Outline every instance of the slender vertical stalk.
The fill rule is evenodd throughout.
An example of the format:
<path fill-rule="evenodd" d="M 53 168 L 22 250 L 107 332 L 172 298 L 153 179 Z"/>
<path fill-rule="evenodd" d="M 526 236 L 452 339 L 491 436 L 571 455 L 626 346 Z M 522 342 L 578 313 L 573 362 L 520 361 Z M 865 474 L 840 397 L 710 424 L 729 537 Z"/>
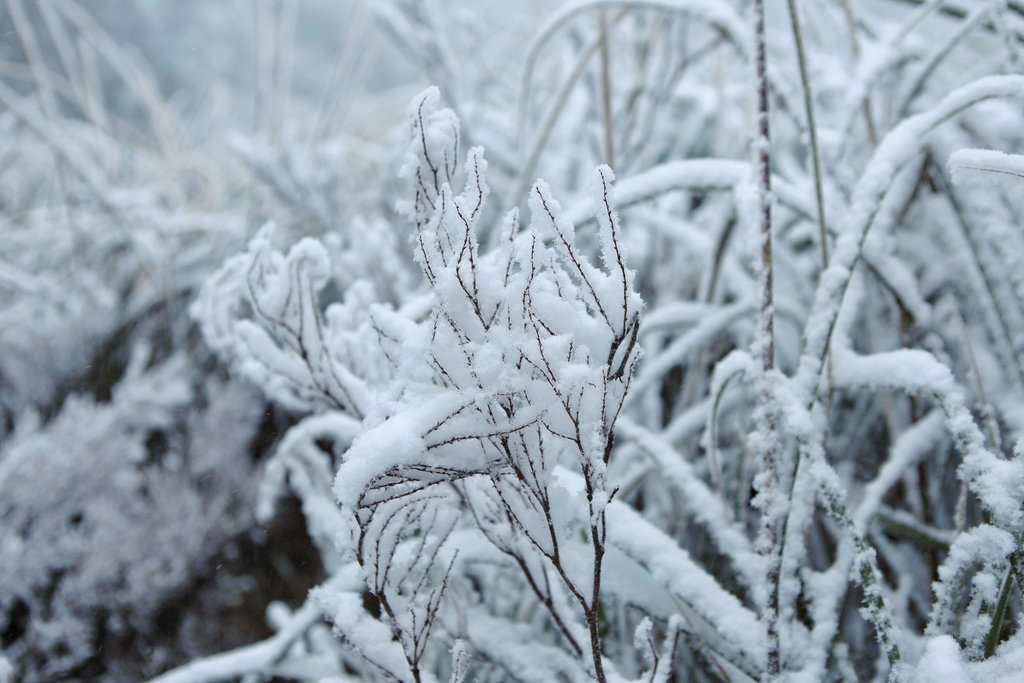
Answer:
<path fill-rule="evenodd" d="M 771 187 L 770 131 L 769 122 L 769 89 L 766 60 L 764 0 L 755 0 L 755 40 L 757 91 L 757 136 L 755 142 L 757 156 L 758 190 L 760 220 L 761 300 L 760 340 L 763 369 L 769 372 L 774 366 L 774 320 L 773 301 Z"/>
<path fill-rule="evenodd" d="M 603 668 L 601 635 L 600 634 L 600 588 L 604 550 L 603 539 L 600 531 L 596 525 L 591 526 L 591 540 L 594 546 L 593 579 L 593 585 L 591 598 L 585 614 L 588 626 L 588 631 L 591 647 L 591 655 L 594 667 L 595 678 L 598 683 L 606 683 L 606 675 Z"/>
<path fill-rule="evenodd" d="M 773 409 L 769 374 L 774 370 L 774 317 L 772 248 L 771 173 L 769 110 L 769 86 L 767 73 L 764 0 L 754 0 L 754 17 L 755 61 L 757 86 L 756 165 L 758 179 L 760 254 L 761 265 L 760 282 L 760 313 L 758 343 L 763 370 L 762 391 L 756 417 L 760 434 L 758 442 L 763 467 L 758 495 L 761 500 L 761 552 L 766 555 L 767 600 L 764 615 L 768 648 L 765 681 L 776 681 L 781 671 L 781 647 L 779 629 L 779 589 L 781 566 L 780 514 L 778 497 L 780 488 L 778 455 L 777 418 Z"/>

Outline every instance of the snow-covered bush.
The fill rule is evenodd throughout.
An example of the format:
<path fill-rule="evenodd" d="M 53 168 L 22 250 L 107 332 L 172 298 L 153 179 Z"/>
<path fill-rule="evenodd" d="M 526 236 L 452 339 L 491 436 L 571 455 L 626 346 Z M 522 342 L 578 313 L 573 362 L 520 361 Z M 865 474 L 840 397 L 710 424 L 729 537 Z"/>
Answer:
<path fill-rule="evenodd" d="M 38 178 L 44 152 L 67 164 L 75 201 L 39 203 L 25 177 L 0 188 L 12 240 L 0 246 L 2 394 L 0 559 L 17 563 L 0 608 L 3 654 L 28 681 L 57 675 L 96 640 L 91 629 L 150 628 L 157 610 L 208 568 L 211 547 L 283 513 L 296 497 L 325 576 L 301 607 L 268 604 L 269 639 L 182 664 L 159 677 L 161 683 L 242 679 L 453 681 L 695 681 L 1014 680 L 1024 659 L 1024 431 L 1024 239 L 1020 235 L 1024 10 L 1014 1 L 587 0 L 533 5 L 540 15 L 495 5 L 392 0 L 373 7 L 386 30 L 438 85 L 413 98 L 397 145 L 380 125 L 365 139 L 338 131 L 336 110 L 360 105 L 352 90 L 329 91 L 321 108 L 271 96 L 286 89 L 296 3 L 260 3 L 255 22 L 275 47 L 259 54 L 257 131 L 226 136 L 236 164 L 202 157 L 169 184 L 159 173 L 184 164 L 169 151 L 182 127 L 149 96 L 136 107 L 97 108 L 79 87 L 83 117 L 58 138 L 34 123 L 64 82 L 43 78 L 28 97 L 0 90 L 15 155 Z M 145 113 L 160 152 L 138 148 L 135 189 L 114 182 L 103 113 Z M 86 235 L 39 248 L 39 227 L 66 221 Z M 277 407 L 284 433 L 253 439 L 263 400 Z M 133 533 L 143 539 L 106 559 L 82 549 Z M 336 88 L 358 63 L 349 53 L 324 80 Z M 58 11 L 75 32 L 89 25 L 84 11 Z M 225 371 L 262 395 L 202 376 Z M 367 96 L 372 119 L 397 98 Z M 54 624 L 66 625 L 71 652 L 60 654 Z M 73 222 L 51 207 L 89 207 Z M 130 348 L 149 349 L 149 362 L 129 363 Z M 49 276 L 57 264 L 72 264 L 68 281 Z M 153 535 L 168 508 L 184 512 Z M 105 622 L 84 617 L 101 604 Z M 62 298 L 64 282 L 86 283 Z"/>
<path fill-rule="evenodd" d="M 84 671 L 107 636 L 131 630 L 152 635 L 156 617 L 167 601 L 187 594 L 201 569 L 227 540 L 248 527 L 255 490 L 248 447 L 260 420 L 259 405 L 238 386 L 211 381 L 204 388 L 203 411 L 196 410 L 182 359 L 171 360 L 144 374 L 140 368 L 146 359 L 138 357 L 108 403 L 98 404 L 86 398 L 69 398 L 58 415 L 41 428 L 25 422 L 6 440 L 0 455 L 0 510 L 5 528 L 0 537 L 0 561 L 7 570 L 0 579 L 0 613 L 4 614 L 5 637 L 12 639 L 8 651 L 19 662 L 21 674 L 29 679 L 56 680 Z"/>
<path fill-rule="evenodd" d="M 417 317 L 370 301 L 374 295 L 368 283 L 322 312 L 317 296 L 331 271 L 324 247 L 310 239 L 299 243 L 286 254 L 270 251 L 262 234 L 246 255 L 227 264 L 196 307 L 208 333 L 242 371 L 276 399 L 300 410 L 334 409 L 350 418 L 311 429 L 299 423 L 293 451 L 278 452 L 284 468 L 307 481 L 312 451 L 299 440 L 329 436 L 332 445 L 347 445 L 333 486 L 342 510 L 322 505 L 326 492 L 300 487 L 311 525 L 353 535 L 344 551 L 354 555 L 368 594 L 398 642 L 386 648 L 360 622 L 360 594 L 323 586 L 316 594 L 341 639 L 368 663 L 399 680 L 435 669 L 455 642 L 464 642 L 506 666 L 513 640 L 479 638 L 505 621 L 511 636 L 521 601 L 490 595 L 486 586 L 504 580 L 547 606 L 553 629 L 550 665 L 580 677 L 589 669 L 603 679 L 599 612 L 600 580 L 607 548 L 605 512 L 614 495 L 606 476 L 618 419 L 637 357 L 641 304 L 623 250 L 608 166 L 595 171 L 593 207 L 600 226 L 603 269 L 595 267 L 577 246 L 574 228 L 544 183 L 531 190 L 531 225 L 523 232 L 515 208 L 506 216 L 497 247 L 481 251 L 477 226 L 489 191 L 482 149 L 469 151 L 463 192 L 455 196 L 452 186 L 458 151 L 458 122 L 451 111 L 439 108 L 436 88 L 416 98 L 410 110 L 410 152 L 402 174 L 411 182 L 416 199 L 405 210 L 414 227 L 415 256 L 434 295 Z M 442 601 L 447 590 L 469 603 L 450 607 Z M 330 471 L 329 459 L 322 453 L 320 472 Z M 592 663 L 571 663 L 588 652 Z M 254 319 L 230 317 L 241 309 Z"/>

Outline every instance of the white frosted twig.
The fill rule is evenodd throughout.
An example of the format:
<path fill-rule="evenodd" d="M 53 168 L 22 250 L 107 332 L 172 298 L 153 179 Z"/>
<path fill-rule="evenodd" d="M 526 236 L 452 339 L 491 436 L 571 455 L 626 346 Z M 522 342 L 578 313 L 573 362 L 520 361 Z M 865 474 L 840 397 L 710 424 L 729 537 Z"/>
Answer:
<path fill-rule="evenodd" d="M 892 618 L 892 608 L 882 591 L 881 578 L 875 551 L 866 542 L 850 516 L 844 501 L 846 496 L 837 474 L 822 458 L 816 457 L 810 468 L 810 473 L 818 485 L 819 492 L 823 499 L 830 514 L 839 522 L 854 548 L 851 577 L 861 586 L 866 617 L 875 629 L 876 637 L 890 665 L 888 680 L 893 683 L 901 680 L 901 638 Z"/>
<path fill-rule="evenodd" d="M 784 483 L 780 432 L 780 415 L 772 395 L 771 384 L 779 379 L 775 367 L 774 294 L 771 155 L 769 109 L 769 87 L 764 0 L 754 0 L 754 37 L 756 105 L 756 119 L 754 145 L 759 250 L 758 287 L 759 311 L 757 331 L 750 354 L 760 360 L 759 395 L 754 412 L 755 432 L 750 436 L 759 461 L 760 471 L 755 481 L 757 493 L 754 503 L 760 510 L 758 549 L 764 558 L 766 597 L 762 610 L 762 620 L 767 642 L 766 680 L 773 681 L 780 676 L 784 665 L 781 636 L 783 578 L 781 574 L 786 542 L 785 523 L 790 511 L 790 502 L 783 494 Z"/>

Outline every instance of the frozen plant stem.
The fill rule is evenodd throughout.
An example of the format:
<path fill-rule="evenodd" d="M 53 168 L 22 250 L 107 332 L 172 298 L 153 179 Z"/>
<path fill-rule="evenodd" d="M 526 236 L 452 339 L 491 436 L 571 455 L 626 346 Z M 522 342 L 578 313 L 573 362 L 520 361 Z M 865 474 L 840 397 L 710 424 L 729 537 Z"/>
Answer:
<path fill-rule="evenodd" d="M 756 82 L 757 86 L 757 133 L 755 141 L 758 180 L 760 252 L 760 314 L 758 343 L 762 364 L 762 391 L 757 412 L 758 444 L 762 467 L 759 495 L 761 499 L 761 552 L 766 555 L 767 600 L 764 611 L 767 640 L 766 681 L 776 681 L 781 671 L 781 659 L 779 629 L 779 588 L 781 563 L 778 502 L 779 480 L 777 421 L 773 410 L 769 376 L 774 368 L 774 320 L 772 256 L 771 174 L 769 111 L 769 85 L 767 75 L 764 0 L 754 0 Z"/>
<path fill-rule="evenodd" d="M 768 111 L 769 92 L 766 61 L 764 10 L 763 0 L 754 0 L 755 22 L 757 97 L 757 135 L 755 143 L 759 181 L 758 190 L 761 246 L 760 250 L 761 272 L 760 313 L 761 350 L 763 370 L 768 373 L 774 366 L 774 335 L 771 215 L 771 179 L 770 134 Z"/>
<path fill-rule="evenodd" d="M 588 626 L 595 677 L 598 683 L 606 683 L 606 677 L 603 667 L 600 628 L 600 590 L 604 549 L 604 515 L 602 511 L 597 522 L 591 523 L 591 541 L 594 551 L 592 586 L 592 593 L 589 603 L 584 605 L 585 616 Z M 585 475 L 588 500 L 593 514 L 593 486 L 588 471 Z"/>

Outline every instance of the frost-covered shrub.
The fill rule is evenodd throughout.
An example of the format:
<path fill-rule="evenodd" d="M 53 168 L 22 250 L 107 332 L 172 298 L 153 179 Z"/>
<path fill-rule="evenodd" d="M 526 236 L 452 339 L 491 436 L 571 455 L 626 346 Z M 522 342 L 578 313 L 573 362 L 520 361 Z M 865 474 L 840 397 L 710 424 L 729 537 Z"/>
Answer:
<path fill-rule="evenodd" d="M 346 50 L 332 69 L 321 110 L 283 96 L 292 54 L 285 39 L 299 3 L 260 3 L 255 14 L 262 41 L 256 131 L 229 137 L 237 163 L 197 164 L 202 182 L 142 182 L 134 192 L 112 191 L 101 171 L 114 168 L 100 111 L 62 138 L 37 136 L 69 165 L 74 200 L 96 202 L 89 214 L 151 227 L 120 241 L 99 239 L 104 220 L 79 221 L 89 238 L 54 253 L 12 246 L 0 263 L 0 281 L 15 313 L 0 342 L 28 350 L 72 320 L 115 370 L 103 389 L 58 342 L 37 373 L 21 360 L 0 360 L 10 449 L 51 438 L 82 400 L 102 413 L 108 393 L 122 395 L 129 336 L 150 339 L 159 362 L 195 345 L 187 302 L 207 344 L 234 376 L 253 384 L 290 425 L 259 472 L 256 517 L 267 524 L 294 494 L 327 576 L 300 608 L 268 605 L 269 639 L 171 669 L 162 682 L 276 677 L 303 680 L 797 680 L 1015 680 L 1021 661 L 1022 414 L 1024 327 L 1020 254 L 1021 14 L 1016 2 L 722 2 L 707 0 L 586 0 L 517 13 L 515 5 L 398 1 L 373 4 L 388 31 L 441 88 L 414 99 L 396 151 L 384 126 L 338 127 L 338 104 L 379 114 L 407 93 L 349 98 Z M 30 276 L 92 244 L 74 277 L 88 283 L 65 313 Z M 55 213 L 36 210 L 32 183 L 19 179 L 0 188 L 21 246 Z M 153 108 L 118 106 L 150 123 L 165 152 L 178 127 Z M 181 165 L 164 152 L 138 155 L 141 179 Z M 41 174 L 40 154 L 25 144 L 24 167 Z M 175 237 L 182 224 L 202 227 L 196 240 Z M 241 431 L 217 448 L 240 454 Z M 20 497 L 10 517 L 38 508 Z M 768 12 L 767 30 L 747 18 Z M 139 597 L 138 625 L 151 604 Z"/>
<path fill-rule="evenodd" d="M 193 388 L 180 357 L 143 373 L 144 358 L 139 356 L 107 404 L 84 398 L 69 398 L 56 417 L 40 428 L 25 420 L 0 448 L 0 559 L 5 569 L 0 580 L 0 612 L 6 652 L 15 658 L 25 680 L 58 680 L 84 672 L 109 633 L 153 632 L 155 617 L 169 602 L 186 594 L 211 558 L 234 535 L 249 527 L 254 489 L 249 445 L 260 419 L 260 407 L 242 387 L 212 380 Z"/>
<path fill-rule="evenodd" d="M 456 591 L 481 606 L 475 620 L 496 624 L 516 617 L 480 587 L 503 574 L 548 606 L 553 638 L 550 665 L 583 673 L 589 666 L 571 660 L 591 652 L 590 668 L 602 671 L 598 583 L 607 549 L 605 510 L 614 495 L 606 477 L 617 420 L 633 373 L 642 305 L 627 267 L 612 197 L 612 172 L 605 166 L 594 174 L 593 202 L 601 233 L 603 270 L 595 267 L 577 247 L 574 231 L 547 186 L 540 182 L 531 192 L 531 227 L 521 232 L 516 209 L 506 216 L 498 248 L 481 251 L 476 228 L 489 192 L 481 149 L 469 150 L 463 193 L 452 193 L 459 125 L 451 111 L 438 108 L 436 89 L 417 97 L 410 110 L 410 155 L 402 174 L 414 184 L 415 200 L 405 211 L 415 226 L 415 255 L 434 294 L 424 321 L 366 301 L 370 284 L 354 287 L 353 295 L 322 310 L 316 296 L 330 271 L 323 246 L 308 239 L 284 254 L 271 252 L 261 236 L 246 255 L 227 264 L 197 306 L 209 338 L 272 397 L 298 410 L 334 409 L 364 422 L 362 429 L 343 419 L 332 443 L 344 445 L 356 429 L 362 432 L 346 451 L 333 488 L 343 507 L 314 525 L 352 529 L 349 547 L 383 622 L 399 642 L 387 649 L 360 623 L 359 596 L 325 586 L 316 593 L 343 642 L 372 665 L 401 680 L 434 669 L 453 641 L 464 641 L 505 659 L 500 639 L 477 645 L 481 632 L 474 627 L 434 626 L 456 616 L 443 601 L 445 591 Z M 310 518 L 325 514 L 306 495 L 307 482 L 300 485 Z M 294 459 L 287 466 L 295 477 L 303 461 L 287 452 L 277 457 Z M 492 565 L 487 581 L 477 576 L 481 562 Z M 256 319 L 233 319 L 229 313 L 242 309 Z"/>
<path fill-rule="evenodd" d="M 334 675 L 413 679 L 664 679 L 683 672 L 697 680 L 913 678 L 933 655 L 974 678 L 1003 677 L 1019 648 L 1013 627 L 1022 471 L 1003 446 L 1018 438 L 1015 281 L 1012 242 L 1012 185 L 974 187 L 972 173 L 1014 174 L 1014 158 L 982 152 L 954 154 L 952 185 L 944 162 L 956 148 L 1013 146 L 1016 134 L 979 123 L 1020 119 L 998 99 L 1022 93 L 1017 75 L 969 80 L 1015 63 L 1016 38 L 986 19 L 1007 9 L 993 2 L 958 23 L 931 17 L 939 3 L 885 19 L 862 8 L 809 3 L 790 32 L 768 31 L 771 176 L 755 179 L 745 157 L 752 134 L 754 36 L 728 3 L 576 3 L 554 12 L 525 53 L 516 132 L 489 130 L 488 115 L 472 110 L 502 161 L 491 198 L 484 190 L 482 154 L 471 148 L 458 195 L 458 118 L 423 94 L 411 106 L 404 176 L 413 199 L 399 208 L 414 226 L 409 240 L 427 288 L 385 297 L 376 282 L 331 286 L 347 248 L 307 242 L 276 252 L 268 231 L 210 282 L 196 309 L 210 343 L 274 400 L 312 414 L 289 434 L 270 467 L 269 496 L 284 482 L 299 494 L 333 577 L 311 597 L 333 624 L 339 644 L 312 646 L 342 662 Z M 399 3 L 386 17 L 446 85 L 455 78 L 452 37 L 431 35 L 439 15 Z M 538 171 L 572 197 L 591 183 L 581 178 L 603 158 L 622 171 L 614 192 L 622 217 L 601 210 L 611 171 L 599 170 L 596 213 L 582 202 L 556 210 Z M 975 30 L 1003 32 L 1007 52 L 966 72 L 955 49 Z M 755 266 L 756 185 L 771 180 L 772 259 Z M 167 680 L 188 680 L 197 671 L 246 672 L 216 658 L 172 673 Z M 930 54 L 914 33 L 921 21 L 946 37 Z M 824 42 L 830 30 L 850 33 L 849 52 Z M 968 262 L 950 261 L 943 250 L 967 242 Z M 644 354 L 632 379 L 617 354 Z M 767 300 L 757 289 L 767 266 L 776 284 Z M 641 291 L 649 310 L 632 330 Z M 756 333 L 771 317 L 778 321 L 768 340 Z M 518 238 L 518 211 L 529 213 L 528 229 Z M 504 165 L 510 135 L 522 149 Z M 300 611 L 285 632 L 310 619 Z M 620 300 L 608 283 L 627 284 Z M 499 77 L 481 98 L 506 86 Z"/>

